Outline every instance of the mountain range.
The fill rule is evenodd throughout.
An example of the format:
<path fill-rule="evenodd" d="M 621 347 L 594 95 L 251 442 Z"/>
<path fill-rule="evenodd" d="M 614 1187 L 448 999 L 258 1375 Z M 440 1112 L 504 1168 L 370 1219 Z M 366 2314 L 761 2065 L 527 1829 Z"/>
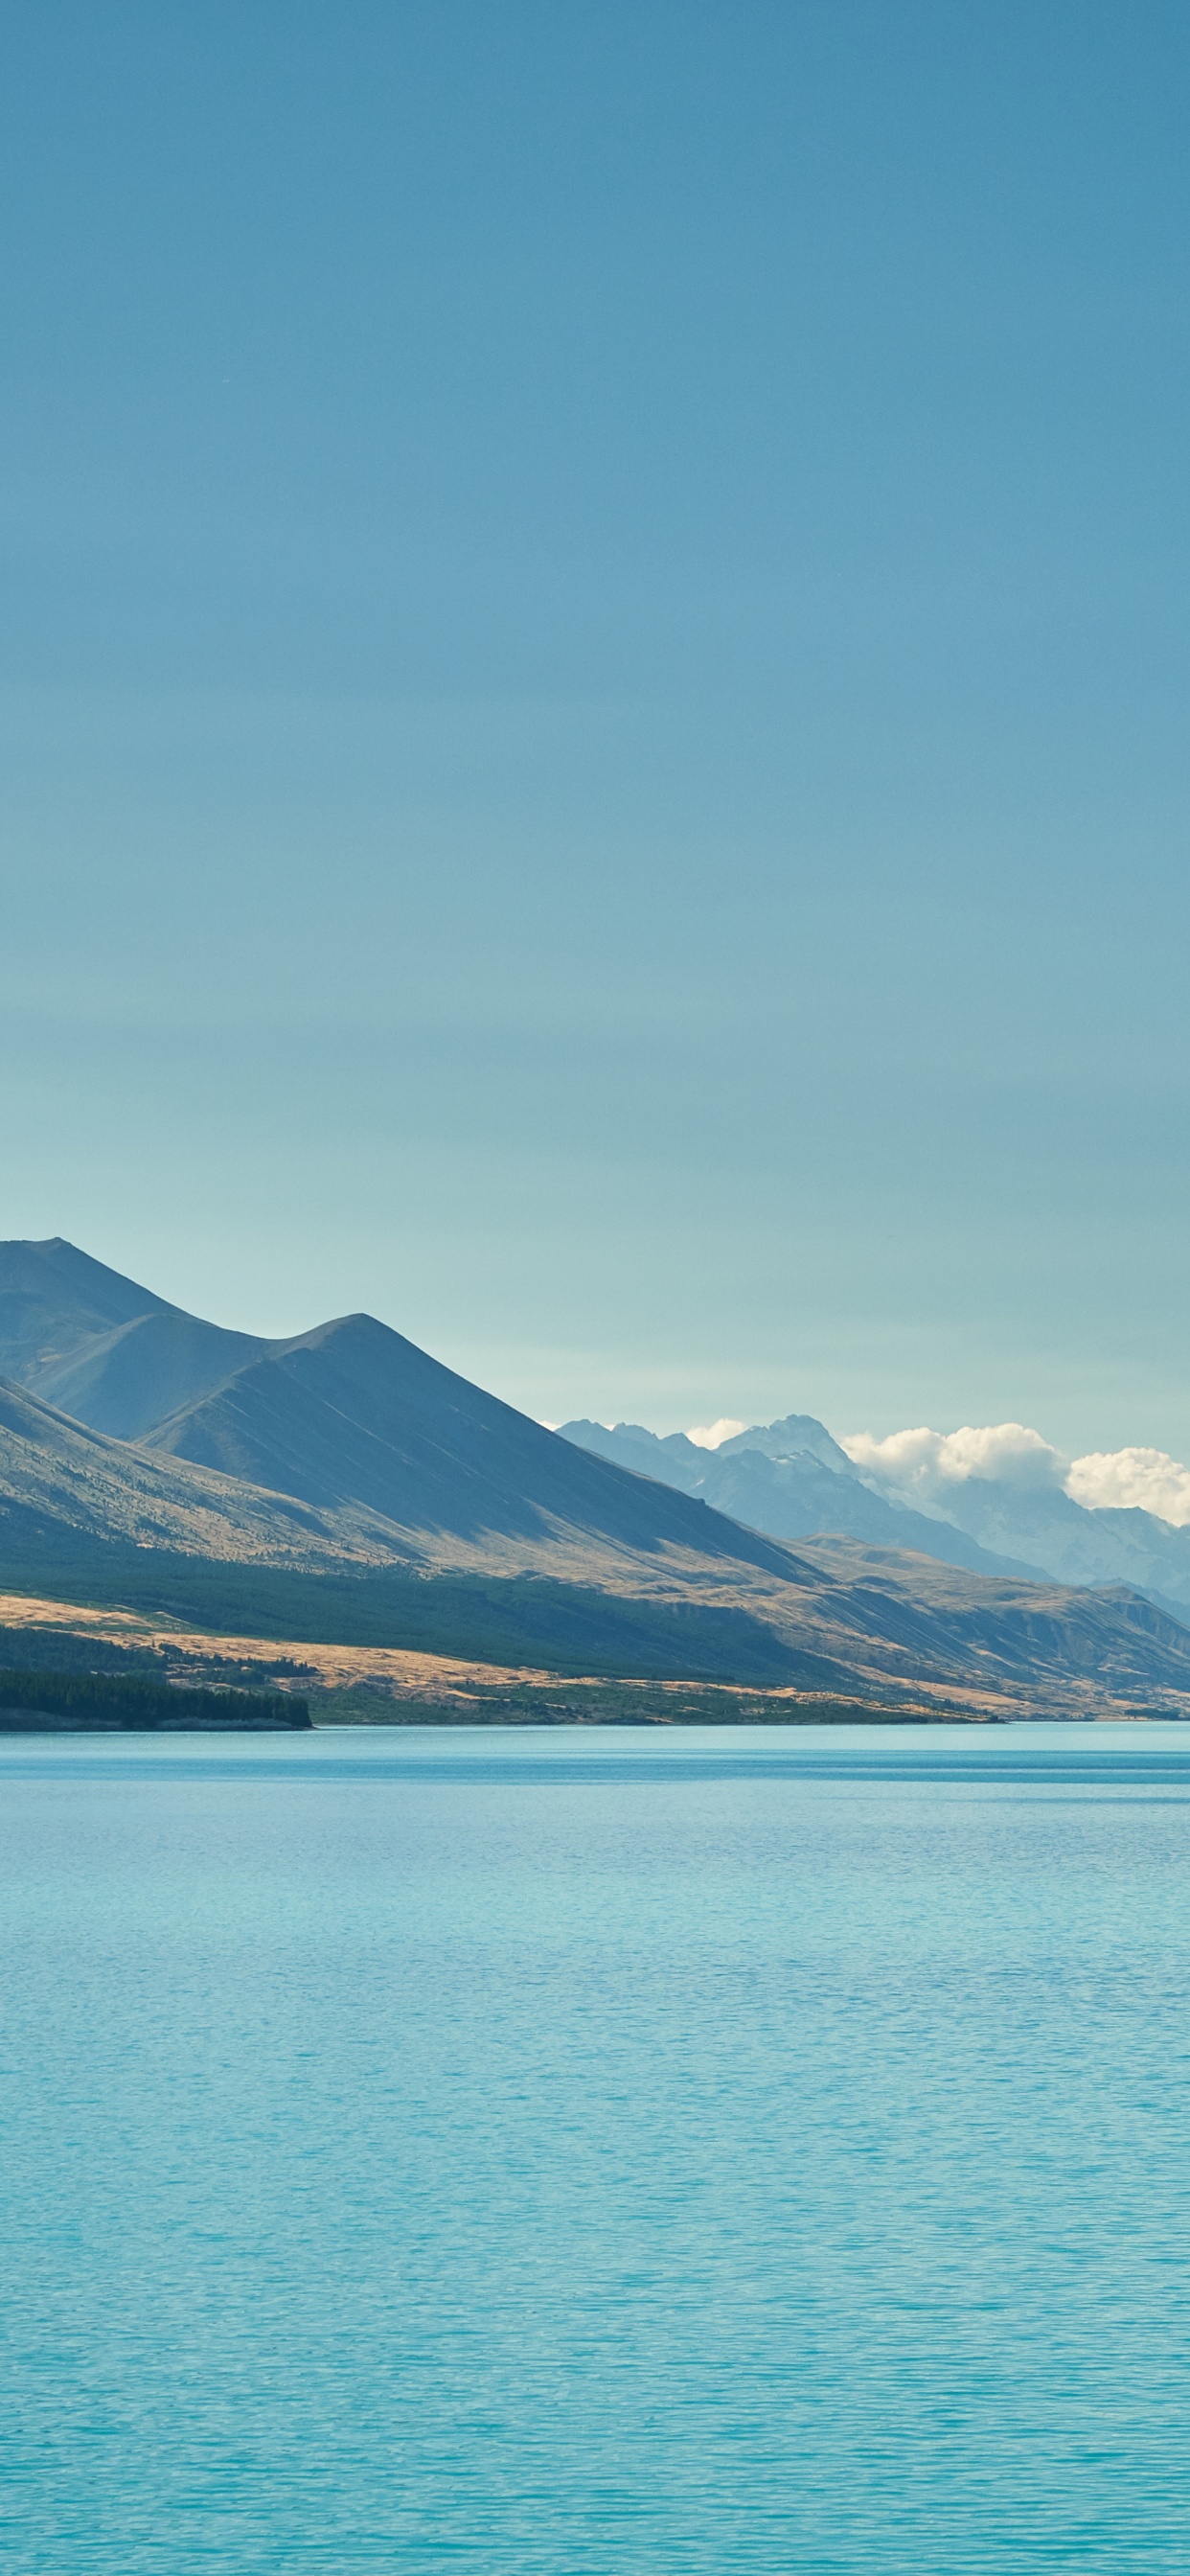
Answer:
<path fill-rule="evenodd" d="M 782 1540 L 796 1540 L 829 1530 L 884 1547 L 917 1549 L 949 1563 L 988 1573 L 1019 1573 L 1076 1585 L 1130 1584 L 1181 1619 L 1190 1612 L 1190 1528 L 1179 1528 L 1142 1509 L 1086 1508 L 1055 1485 L 1037 1489 L 972 1475 L 947 1484 L 945 1511 L 925 1514 L 874 1489 L 846 1452 L 814 1417 L 792 1415 L 774 1423 L 745 1429 L 709 1451 L 680 1433 L 660 1436 L 625 1422 L 610 1428 L 585 1419 L 566 1423 L 561 1434 L 593 1454 L 648 1474 Z"/>
<path fill-rule="evenodd" d="M 557 1669 L 667 1672 L 1007 1715 L 1190 1711 L 1190 1632 L 1134 1589 L 1076 1589 L 1043 1579 L 964 1534 L 870 1493 L 820 1424 L 797 1415 L 710 1453 L 681 1438 L 576 1423 L 563 1438 L 461 1378 L 373 1317 L 350 1315 L 293 1338 L 269 1340 L 203 1322 L 58 1239 L 0 1246 L 0 1576 L 23 1589 L 69 1579 L 74 1596 L 160 1600 L 163 1576 L 190 1601 L 214 1570 L 243 1633 L 316 1635 L 339 1626 L 395 1645 L 432 1636 L 474 1654 L 480 1634 Z"/>
<path fill-rule="evenodd" d="M 762 1535 L 725 1521 L 699 1500 L 651 1485 L 576 1449 L 365 1314 L 337 1319 L 301 1336 L 273 1341 L 226 1331 L 165 1304 L 64 1242 L 0 1246 L 0 1379 L 7 1378 L 9 1461 L 5 1490 L 24 1506 L 35 1504 L 39 1454 L 53 1470 L 41 1507 L 99 1535 L 106 1529 L 151 1545 L 179 1544 L 178 1513 L 195 1513 L 202 1553 L 268 1556 L 287 1563 L 341 1554 L 347 1561 L 548 1572 L 586 1558 L 635 1560 L 668 1549 L 778 1571 L 782 1552 Z M 222 1495 L 223 1542 L 215 1548 L 205 1522 L 214 1492 Z"/>
<path fill-rule="evenodd" d="M 655 1478 L 783 1541 L 825 1533 L 843 1534 L 880 1547 L 915 1550 L 986 1575 L 1023 1574 L 1036 1577 L 1038 1567 L 986 1549 L 965 1533 L 908 1508 L 896 1508 L 861 1482 L 847 1455 L 813 1417 L 794 1415 L 706 1450 L 681 1433 L 660 1436 L 625 1422 L 610 1428 L 586 1419 L 561 1425 L 561 1435 L 589 1453 Z"/>

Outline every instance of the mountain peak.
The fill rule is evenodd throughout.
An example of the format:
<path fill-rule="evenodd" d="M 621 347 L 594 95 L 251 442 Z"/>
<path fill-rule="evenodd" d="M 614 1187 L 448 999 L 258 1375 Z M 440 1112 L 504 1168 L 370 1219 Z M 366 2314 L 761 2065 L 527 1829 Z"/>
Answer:
<path fill-rule="evenodd" d="M 854 1478 L 856 1470 L 851 1460 L 822 1423 L 814 1417 L 792 1414 L 767 1425 L 752 1426 L 722 1442 L 715 1454 L 724 1456 L 753 1450 L 774 1459 L 789 1459 L 802 1455 L 814 1457 L 836 1474 Z"/>

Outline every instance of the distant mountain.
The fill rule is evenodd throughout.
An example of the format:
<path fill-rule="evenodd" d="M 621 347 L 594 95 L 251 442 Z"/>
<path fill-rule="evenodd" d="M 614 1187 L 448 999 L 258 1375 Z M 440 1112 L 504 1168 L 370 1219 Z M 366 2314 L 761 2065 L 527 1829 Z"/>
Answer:
<path fill-rule="evenodd" d="M 1026 1557 L 1048 1576 L 1067 1583 L 1097 1585 L 1125 1582 L 1145 1591 L 1183 1616 L 1190 1610 L 1190 1528 L 1177 1527 L 1142 1509 L 1084 1508 L 1056 1486 L 1035 1490 L 972 1476 L 946 1485 L 947 1523 L 930 1524 L 964 1531 L 985 1549 Z"/>
<path fill-rule="evenodd" d="M 1011 1572 L 1077 1585 L 1129 1584 L 1181 1618 L 1190 1612 L 1190 1528 L 1178 1528 L 1141 1509 L 1087 1509 L 1056 1486 L 1038 1489 L 973 1477 L 946 1483 L 945 1498 L 927 1514 L 901 1502 L 856 1467 L 822 1425 L 806 1415 L 744 1430 L 710 1452 L 678 1433 L 660 1437 L 636 1425 L 603 1426 L 583 1419 L 562 1426 L 564 1438 L 703 1498 L 715 1508 L 785 1541 L 833 1531 L 879 1546 L 911 1548 L 946 1562 L 989 1573 Z"/>
<path fill-rule="evenodd" d="M 819 1421 L 810 1416 L 789 1415 L 769 1425 L 746 1429 L 722 1442 L 716 1451 L 702 1454 L 720 1458 L 758 1452 L 776 1461 L 789 1462 L 809 1455 L 837 1474 L 854 1477 L 857 1473 L 846 1452 Z"/>
<path fill-rule="evenodd" d="M 563 1424 L 561 1436 L 590 1452 L 677 1487 L 747 1525 L 789 1542 L 821 1533 L 839 1533 L 877 1546 L 921 1551 L 947 1562 L 990 1574 L 1037 1574 L 1037 1565 L 985 1547 L 948 1524 L 886 1502 L 861 1482 L 850 1460 L 821 1424 L 797 1415 L 756 1432 L 744 1432 L 709 1452 L 679 1433 L 659 1437 L 638 1425 L 620 1424 L 611 1429 L 584 1419 Z"/>

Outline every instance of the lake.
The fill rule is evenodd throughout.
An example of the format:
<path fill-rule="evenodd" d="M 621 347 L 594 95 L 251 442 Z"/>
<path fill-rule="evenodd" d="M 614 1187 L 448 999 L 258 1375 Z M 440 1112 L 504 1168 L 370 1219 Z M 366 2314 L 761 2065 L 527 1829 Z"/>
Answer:
<path fill-rule="evenodd" d="M 10 2576 L 431 2576 L 931 2576 L 1185 2569 L 1190 2357 L 1190 1729 L 1161 1725 L 829 1730 L 327 1731 L 308 1738 L 11 1739 L 0 1744 L 0 1925 L 3 1941 L 0 2550 Z"/>

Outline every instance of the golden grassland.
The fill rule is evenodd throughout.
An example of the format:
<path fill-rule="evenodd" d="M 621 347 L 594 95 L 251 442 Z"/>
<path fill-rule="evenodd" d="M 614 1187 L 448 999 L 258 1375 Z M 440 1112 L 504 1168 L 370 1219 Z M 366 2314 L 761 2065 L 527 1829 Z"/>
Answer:
<path fill-rule="evenodd" d="M 57 1645 L 74 1660 L 85 1647 L 117 1649 L 140 1668 L 149 1660 L 175 1680 L 291 1690 L 307 1698 L 315 1724 L 535 1723 L 740 1724 L 986 1720 L 1008 1713 L 996 1705 L 967 1705 L 926 1692 L 896 1701 L 744 1685 L 560 1676 L 528 1666 L 498 1665 L 395 1648 L 345 1646 L 211 1634 L 175 1620 L 114 1608 L 68 1608 L 58 1600 L 0 1593 L 0 1625 L 10 1658 L 23 1635 L 43 1663 Z"/>

